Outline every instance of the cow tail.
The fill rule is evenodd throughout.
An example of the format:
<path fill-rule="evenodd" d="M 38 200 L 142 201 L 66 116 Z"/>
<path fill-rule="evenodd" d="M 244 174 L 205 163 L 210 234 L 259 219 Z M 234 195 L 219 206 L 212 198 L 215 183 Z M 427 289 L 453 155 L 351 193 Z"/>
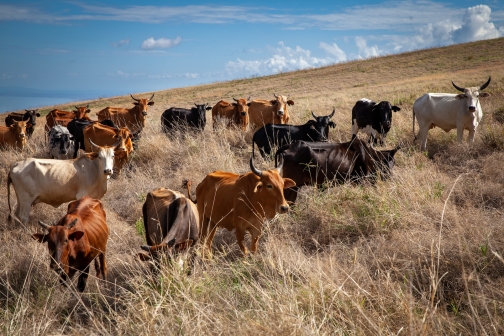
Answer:
<path fill-rule="evenodd" d="M 254 140 L 254 136 L 253 135 L 252 142 L 252 158 L 255 159 L 254 148 L 254 142 L 255 144 Z"/>
<path fill-rule="evenodd" d="M 413 132 L 414 140 L 415 141 L 417 140 L 415 130 L 415 110 L 413 106 L 413 110 L 412 108 L 413 111 L 412 116 Z"/>
<path fill-rule="evenodd" d="M 194 201 L 191 197 L 191 188 L 192 182 L 190 180 L 184 179 L 182 182 L 182 187 L 186 187 L 187 189 L 187 193 L 189 201 L 190 200 L 195 204 L 197 204 L 197 200 L 195 197 Z"/>
<path fill-rule="evenodd" d="M 12 178 L 11 177 L 10 172 L 9 172 L 7 180 L 7 198 L 9 211 L 8 218 L 8 222 L 11 222 L 12 218 L 11 210 L 10 197 L 10 186 L 12 182 Z"/>

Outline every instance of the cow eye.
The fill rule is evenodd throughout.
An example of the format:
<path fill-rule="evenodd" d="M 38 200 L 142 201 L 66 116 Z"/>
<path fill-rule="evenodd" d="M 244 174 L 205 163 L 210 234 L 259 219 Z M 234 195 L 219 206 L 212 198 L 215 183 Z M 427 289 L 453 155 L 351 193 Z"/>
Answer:
<path fill-rule="evenodd" d="M 272 189 L 273 188 L 271 184 L 268 184 L 267 187 L 268 189 Z"/>

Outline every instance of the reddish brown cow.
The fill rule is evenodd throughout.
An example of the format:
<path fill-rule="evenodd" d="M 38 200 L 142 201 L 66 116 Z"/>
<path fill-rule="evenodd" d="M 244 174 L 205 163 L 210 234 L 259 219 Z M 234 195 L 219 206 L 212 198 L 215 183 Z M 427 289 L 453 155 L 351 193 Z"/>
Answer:
<path fill-rule="evenodd" d="M 217 227 L 223 227 L 230 231 L 236 228 L 236 237 L 240 248 L 245 256 L 249 251 L 244 244 L 245 231 L 249 231 L 251 238 L 250 251 L 254 254 L 257 250 L 258 240 L 262 232 L 262 225 L 266 219 L 272 219 L 278 213 L 288 213 L 289 207 L 284 197 L 283 189 L 295 187 L 295 182 L 288 178 L 282 178 L 279 173 L 281 168 L 264 171 L 260 171 L 254 167 L 251 157 L 250 162 L 251 172 L 241 175 L 229 172 L 216 171 L 206 176 L 202 182 L 197 186 L 196 192 L 198 213 L 200 217 L 200 239 L 205 242 L 206 248 L 210 251 L 213 238 L 216 232 Z"/>
<path fill-rule="evenodd" d="M 287 124 L 290 118 L 288 110 L 288 105 L 294 105 L 294 102 L 292 100 L 288 100 L 288 96 L 278 95 L 274 94 L 275 99 L 270 101 L 264 100 L 256 100 L 252 101 L 249 108 L 250 124 L 256 127 L 262 127 L 267 124 Z"/>
<path fill-rule="evenodd" d="M 26 131 L 27 123 L 24 121 L 14 121 L 12 125 L 8 127 L 0 126 L 0 148 L 5 148 L 14 147 L 20 150 L 23 150 L 26 143 Z"/>
<path fill-rule="evenodd" d="M 226 101 L 222 100 L 217 103 L 212 109 L 213 126 L 215 130 L 219 118 L 224 118 L 228 119 L 227 127 L 231 127 L 235 125 L 243 130 L 246 130 L 249 123 L 249 118 L 248 109 L 251 103 L 247 101 L 250 100 L 250 96 L 246 99 L 242 98 L 238 100 L 234 98 L 235 103 L 230 103 Z"/>
<path fill-rule="evenodd" d="M 10 127 L 14 121 L 23 121 L 27 122 L 26 132 L 29 140 L 30 139 L 34 131 L 36 125 L 36 121 L 37 117 L 40 117 L 40 113 L 38 113 L 38 109 L 26 110 L 26 108 L 24 113 L 19 113 L 13 112 L 8 114 L 8 115 L 5 119 L 5 126 Z"/>
<path fill-rule="evenodd" d="M 92 111 L 88 108 L 89 105 L 85 106 L 75 106 L 76 110 L 70 112 L 57 109 L 50 111 L 46 116 L 46 124 L 45 129 L 46 133 L 49 132 L 52 127 L 56 125 L 67 126 L 70 121 L 74 119 L 82 119 L 91 120 L 87 114 Z"/>
<path fill-rule="evenodd" d="M 108 119 L 113 121 L 116 126 L 121 127 L 126 127 L 134 134 L 142 131 L 145 125 L 148 107 L 154 105 L 153 99 L 154 95 L 153 93 L 149 99 L 141 98 L 143 99 L 138 99 L 131 95 L 131 97 L 135 100 L 133 108 L 106 107 L 97 113 L 99 122 Z"/>
<path fill-rule="evenodd" d="M 91 262 L 94 261 L 97 277 L 106 280 L 107 274 L 107 267 L 105 257 L 106 247 L 109 234 L 109 230 L 106 221 L 106 215 L 102 203 L 98 200 L 85 196 L 80 199 L 72 202 L 68 205 L 68 209 L 67 213 L 56 225 L 52 226 L 39 222 L 39 224 L 49 232 L 45 234 L 34 234 L 32 237 L 42 243 L 47 242 L 49 251 L 51 258 L 50 267 L 59 274 L 63 283 L 67 278 L 72 279 L 77 270 L 81 272 L 78 279 L 77 289 L 82 292 L 85 288 Z"/>

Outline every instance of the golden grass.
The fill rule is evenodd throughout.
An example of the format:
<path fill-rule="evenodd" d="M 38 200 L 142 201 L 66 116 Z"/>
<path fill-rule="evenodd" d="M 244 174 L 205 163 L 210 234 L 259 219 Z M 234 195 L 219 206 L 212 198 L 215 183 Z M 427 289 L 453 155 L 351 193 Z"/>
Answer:
<path fill-rule="evenodd" d="M 111 183 L 103 200 L 111 233 L 107 253 L 109 268 L 108 283 L 96 280 L 93 272 L 83 295 L 59 285 L 57 275 L 48 269 L 49 259 L 46 247 L 31 239 L 30 234 L 38 230 L 36 220 L 54 223 L 65 213 L 65 206 L 55 209 L 43 203 L 33 207 L 27 229 L 7 223 L 6 177 L 11 164 L 27 157 L 48 157 L 41 122 L 24 152 L 5 151 L 0 156 L 0 330 L 5 334 L 264 334 L 502 334 L 504 330 L 504 232 L 502 221 L 504 170 L 504 128 L 499 119 L 504 107 L 504 38 L 340 64 L 323 68 L 156 92 L 145 130 L 129 169 Z M 312 109 L 316 114 L 329 114 L 335 106 L 337 128 L 331 131 L 331 141 L 347 141 L 351 135 L 351 108 L 357 99 L 389 100 L 403 109 L 394 115 L 393 127 L 387 139 L 387 148 L 402 142 L 408 145 L 398 153 L 393 178 L 373 185 L 344 184 L 322 190 L 303 187 L 297 204 L 288 215 L 279 216 L 267 225 L 259 243 L 259 254 L 242 259 L 233 233 L 220 229 L 214 241 L 214 259 L 203 262 L 197 256 L 189 274 L 165 264 L 159 274 L 151 274 L 149 264 L 138 262 L 135 257 L 144 239 L 138 232 L 142 204 L 148 192 L 161 186 L 182 191 L 181 180 L 189 177 L 196 185 L 208 173 L 216 169 L 238 172 L 247 172 L 252 134 L 223 129 L 214 135 L 209 112 L 207 129 L 200 134 L 166 136 L 160 132 L 160 115 L 167 108 L 241 97 L 268 98 L 274 93 L 289 95 L 296 103 L 290 110 L 292 123 L 305 123 Z M 484 116 L 473 145 L 457 144 L 455 132 L 429 131 L 428 156 L 412 146 L 411 107 L 415 99 L 426 92 L 454 92 L 450 80 L 461 86 L 482 84 L 490 74 L 493 80 L 487 90 L 493 96 L 482 100 Z M 89 102 L 93 117 L 104 106 L 130 106 L 132 99 L 126 96 Z M 257 165 L 264 169 L 273 166 L 273 161 L 257 159 Z"/>

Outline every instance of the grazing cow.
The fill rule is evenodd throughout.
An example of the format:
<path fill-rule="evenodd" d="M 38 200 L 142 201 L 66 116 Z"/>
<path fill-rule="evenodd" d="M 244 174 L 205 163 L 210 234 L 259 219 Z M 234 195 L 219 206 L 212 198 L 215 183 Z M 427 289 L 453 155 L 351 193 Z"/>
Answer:
<path fill-rule="evenodd" d="M 252 154 L 254 157 L 254 142 L 257 146 L 263 158 L 267 154 L 271 154 L 271 149 L 273 145 L 282 146 L 296 140 L 311 141 L 327 141 L 329 133 L 329 127 L 335 128 L 336 124 L 329 119 L 333 117 L 335 110 L 334 110 L 330 115 L 318 117 L 312 112 L 312 115 L 315 120 L 310 120 L 306 123 L 302 125 L 276 125 L 268 124 L 256 131 L 253 136 L 252 143 Z"/>
<path fill-rule="evenodd" d="M 167 252 L 169 257 L 173 256 L 177 253 L 188 249 L 197 242 L 199 235 L 199 220 L 198 211 L 194 203 L 183 195 L 175 191 L 163 188 L 159 188 L 148 193 L 142 208 L 143 218 L 147 244 L 140 247 L 148 253 L 140 253 L 139 256 L 141 260 L 145 261 L 153 259 L 158 260 L 161 252 Z M 182 266 L 183 260 L 179 258 L 179 265 Z"/>
<path fill-rule="evenodd" d="M 98 200 L 85 196 L 80 199 L 72 202 L 68 206 L 67 214 L 55 225 L 51 226 L 39 221 L 38 223 L 48 232 L 44 234 L 37 233 L 32 235 L 33 238 L 41 243 L 47 242 L 49 251 L 51 257 L 50 268 L 60 275 L 60 281 L 64 284 L 67 278 L 72 279 L 77 270 L 81 272 L 78 279 L 77 289 L 82 293 L 85 289 L 91 263 L 94 262 L 97 277 L 106 280 L 107 276 L 107 267 L 105 257 L 106 247 L 109 234 L 109 230 L 106 221 L 106 215 L 102 203 Z"/>
<path fill-rule="evenodd" d="M 357 180 L 361 177 L 375 176 L 377 172 L 384 177 L 389 176 L 395 163 L 394 154 L 400 149 L 400 145 L 392 150 L 377 151 L 358 138 L 349 142 L 343 143 L 309 142 L 297 141 L 279 148 L 275 155 L 275 166 L 281 158 L 283 166 L 282 176 L 292 179 L 295 183 L 295 187 L 285 191 L 285 200 L 295 202 L 298 189 L 305 185 L 321 185 L 327 181 L 346 181 Z"/>
<path fill-rule="evenodd" d="M 254 254 L 257 250 L 258 240 L 261 234 L 264 221 L 275 217 L 277 213 L 288 213 L 289 207 L 284 198 L 283 188 L 294 188 L 295 184 L 290 178 L 282 178 L 276 169 L 261 171 L 254 167 L 252 157 L 250 163 L 251 172 L 241 175 L 229 172 L 216 171 L 206 176 L 196 189 L 197 206 L 200 219 L 200 239 L 205 242 L 206 246 L 210 252 L 213 238 L 216 232 L 217 226 L 225 228 L 230 231 L 236 228 L 236 237 L 240 248 L 244 255 L 248 255 L 248 250 L 244 244 L 245 231 L 249 231 L 251 238 L 250 251 Z"/>
<path fill-rule="evenodd" d="M 17 113 L 13 112 L 8 114 L 8 115 L 5 119 L 5 125 L 8 127 L 12 125 L 14 121 L 25 121 L 27 122 L 26 133 L 28 137 L 28 139 L 30 139 L 34 131 L 36 125 L 36 121 L 37 117 L 40 117 L 40 113 L 38 113 L 38 109 L 32 110 L 34 109 L 30 110 L 25 110 L 25 113 Z"/>
<path fill-rule="evenodd" d="M 67 127 L 68 123 L 73 119 L 82 119 L 91 120 L 87 114 L 92 111 L 89 109 L 89 105 L 85 106 L 75 106 L 76 110 L 71 111 L 71 112 L 55 109 L 49 112 L 46 116 L 46 122 L 45 131 L 48 132 L 53 126 L 57 125 L 61 125 Z"/>
<path fill-rule="evenodd" d="M 99 146 L 110 146 L 115 143 L 117 139 L 121 140 L 115 148 L 114 167 L 118 175 L 126 162 L 128 163 L 129 157 L 133 150 L 132 140 L 133 136 L 126 127 L 118 128 L 109 127 L 100 123 L 94 123 L 87 126 L 83 129 L 84 144 L 86 152 L 94 152 L 98 149 L 90 142 Z"/>
<path fill-rule="evenodd" d="M 480 87 L 461 88 L 452 81 L 452 85 L 464 94 L 434 93 L 427 93 L 417 99 L 413 105 L 413 133 L 415 133 L 415 115 L 419 125 L 419 130 L 418 137 L 420 141 L 420 150 L 425 150 L 426 146 L 428 131 L 437 126 L 447 132 L 455 128 L 457 129 L 457 138 L 458 142 L 462 142 L 463 132 L 466 128 L 469 132 L 468 140 L 470 143 L 474 142 L 475 131 L 481 120 L 483 115 L 479 99 L 490 96 L 488 92 L 481 92 L 490 84 L 491 76 L 488 81 Z M 415 140 L 417 139 L 415 134 Z"/>
<path fill-rule="evenodd" d="M 248 109 L 251 104 L 248 100 L 250 100 L 250 96 L 246 99 L 242 98 L 238 99 L 232 98 L 236 103 L 230 103 L 226 101 L 222 100 L 217 103 L 212 109 L 213 126 L 215 130 L 219 118 L 224 119 L 224 118 L 228 119 L 227 127 L 231 127 L 235 125 L 243 130 L 246 130 L 249 123 L 249 118 Z"/>
<path fill-rule="evenodd" d="M 70 133 L 74 137 L 75 145 L 75 149 L 74 158 L 76 158 L 79 149 L 85 150 L 83 129 L 88 126 L 99 122 L 87 119 L 76 119 L 78 118 L 72 120 L 68 123 L 67 127 Z M 104 120 L 100 122 L 100 124 L 116 128 L 116 125 L 110 120 Z"/>
<path fill-rule="evenodd" d="M 7 186 L 9 214 L 11 220 L 10 189 L 10 185 L 13 184 L 17 199 L 16 217 L 23 223 L 27 222 L 32 205 L 43 203 L 56 207 L 66 202 L 78 199 L 86 195 L 96 199 L 101 199 L 107 191 L 107 183 L 113 171 L 114 148 L 121 142 L 120 138 L 117 143 L 109 147 L 100 147 L 97 153 L 87 153 L 76 159 L 66 160 L 41 159 L 29 158 L 14 164 L 8 173 Z"/>
<path fill-rule="evenodd" d="M 192 109 L 179 108 L 173 107 L 164 111 L 161 117 L 161 123 L 163 131 L 167 132 L 175 127 L 179 125 L 184 125 L 197 130 L 204 130 L 206 123 L 206 111 L 212 109 L 212 107 L 208 106 L 208 103 L 199 105 L 195 103 L 195 107 L 190 108 Z"/>
<path fill-rule="evenodd" d="M 294 102 L 292 100 L 288 100 L 288 96 L 278 95 L 274 94 L 275 99 L 270 101 L 266 100 L 256 100 L 252 101 L 249 108 L 249 112 L 250 124 L 256 127 L 262 127 L 267 124 L 287 124 L 290 118 L 288 110 L 288 105 L 294 105 Z"/>
<path fill-rule="evenodd" d="M 138 99 L 131 95 L 130 95 L 133 100 L 135 100 L 133 108 L 106 107 L 97 113 L 99 122 L 100 121 L 108 119 L 113 121 L 118 127 L 126 127 L 133 133 L 140 133 L 145 126 L 148 107 L 154 105 L 153 99 L 154 94 L 148 99 L 144 98 Z"/>
<path fill-rule="evenodd" d="M 26 144 L 26 134 L 27 122 L 23 121 L 15 121 L 8 127 L 0 126 L 0 148 L 7 149 L 11 147 L 15 147 L 19 150 L 23 150 Z"/>
<path fill-rule="evenodd" d="M 59 125 L 55 125 L 57 126 L 52 127 L 48 134 L 49 142 L 49 150 L 51 158 L 64 159 L 70 159 L 74 157 L 74 152 L 76 149 L 74 143 L 74 139 L 66 127 Z"/>
<path fill-rule="evenodd" d="M 361 100 L 357 101 L 352 110 L 352 139 L 354 139 L 359 131 L 360 130 L 369 135 L 369 142 L 376 145 L 378 137 L 380 140 L 380 144 L 382 144 L 391 127 L 392 119 L 392 112 L 400 111 L 401 109 L 387 101 L 382 101 L 378 104 L 370 99 L 362 98 Z"/>

